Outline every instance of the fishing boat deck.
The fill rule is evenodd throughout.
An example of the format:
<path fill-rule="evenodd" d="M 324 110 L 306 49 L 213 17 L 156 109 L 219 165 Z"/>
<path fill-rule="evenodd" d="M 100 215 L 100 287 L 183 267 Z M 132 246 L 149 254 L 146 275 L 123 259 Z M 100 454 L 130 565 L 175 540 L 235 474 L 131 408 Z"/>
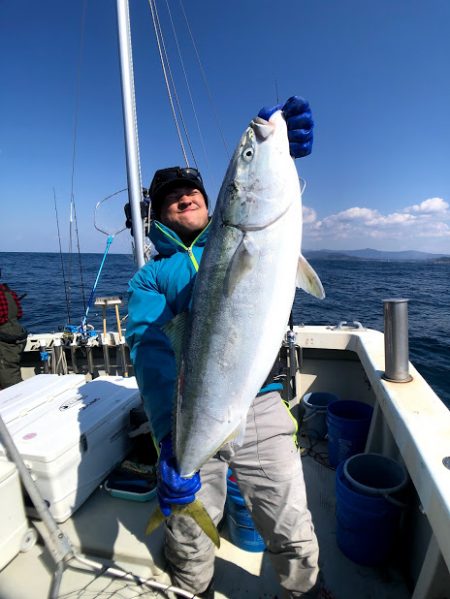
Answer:
<path fill-rule="evenodd" d="M 355 564 L 341 553 L 336 542 L 336 516 L 335 473 L 327 464 L 325 442 L 311 446 L 308 438 L 302 434 L 300 441 L 308 498 L 320 546 L 320 563 L 326 585 L 335 599 L 407 599 L 442 599 L 448 597 L 449 580 L 449 546 L 448 527 L 450 508 L 448 473 L 442 457 L 448 455 L 449 412 L 411 364 L 412 383 L 396 385 L 381 379 L 384 368 L 383 335 L 373 331 L 340 330 L 323 327 L 299 327 L 295 332 L 303 353 L 297 391 L 300 398 L 310 391 L 326 390 L 346 399 L 358 399 L 376 407 L 366 450 L 379 452 L 405 463 L 411 482 L 411 503 L 408 516 L 389 564 L 384 567 L 370 568 Z M 101 486 L 61 527 L 72 543 L 76 552 L 97 561 L 109 560 L 135 575 L 168 584 L 162 548 L 162 529 L 147 538 L 144 533 L 146 523 L 155 506 L 154 501 L 142 503 L 111 497 Z M 247 598 L 275 599 L 283 596 L 267 553 L 249 553 L 230 543 L 226 523 L 220 530 L 222 542 L 217 554 L 215 577 L 215 597 L 233 599 Z M 0 573 L 0 599 L 47 599 L 55 564 L 43 544 L 37 544 L 27 552 L 18 554 Z M 171 596 L 128 581 L 93 574 L 88 567 L 70 562 L 63 576 L 59 597 L 67 599 L 84 598 L 118 598 Z M 37 520 L 36 526 L 44 533 L 43 524 Z"/>
<path fill-rule="evenodd" d="M 168 585 L 170 580 L 164 570 L 164 559 L 162 549 L 162 528 L 149 537 L 143 533 L 149 516 L 155 506 L 155 502 L 133 502 L 112 497 L 100 487 L 71 519 L 60 525 L 73 544 L 76 551 L 96 560 L 112 560 L 126 571 Z M 352 597 L 371 599 L 406 599 L 411 597 L 400 571 L 391 565 L 385 568 L 372 568 L 360 566 L 348 559 L 339 551 L 336 542 L 334 471 L 308 454 L 303 459 L 309 501 L 320 545 L 320 562 L 327 587 L 336 599 Z M 217 550 L 215 580 L 215 599 L 232 598 L 275 599 L 282 596 L 282 590 L 278 583 L 267 553 L 254 553 L 242 550 L 229 541 L 226 523 L 221 529 L 221 548 Z M 0 573 L 0 597 L 7 599 L 43 599 L 48 596 L 54 564 L 45 547 L 39 544 L 26 553 L 22 553 Z M 60 597 L 65 598 L 115 597 L 119 598 L 166 596 L 158 591 L 147 590 L 132 583 L 92 574 L 88 567 L 82 572 L 79 565 L 75 568 L 69 565 L 63 575 Z M 44 532 L 42 522 L 36 521 L 37 528 Z"/>
<path fill-rule="evenodd" d="M 320 555 L 319 560 L 326 587 L 336 599 L 346 599 L 351 597 L 373 599 L 406 599 L 412 596 L 407 587 L 400 565 L 390 560 L 389 565 L 375 568 L 358 565 L 346 557 L 338 548 L 336 537 L 336 514 L 335 471 L 314 457 L 309 456 L 303 458 L 303 465 L 309 505 L 312 514 L 316 532 L 319 541 Z M 314 449 L 321 456 L 326 455 L 326 448 L 324 443 Z"/>

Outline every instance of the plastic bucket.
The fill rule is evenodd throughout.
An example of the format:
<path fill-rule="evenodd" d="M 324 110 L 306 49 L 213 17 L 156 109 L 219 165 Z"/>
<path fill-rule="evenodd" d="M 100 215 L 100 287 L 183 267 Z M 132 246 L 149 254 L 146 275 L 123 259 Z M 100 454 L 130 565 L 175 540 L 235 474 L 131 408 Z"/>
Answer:
<path fill-rule="evenodd" d="M 349 481 L 344 473 L 347 462 L 341 462 L 338 466 L 336 474 L 336 498 L 337 544 L 343 554 L 356 563 L 367 566 L 377 566 L 386 562 L 392 552 L 403 506 L 391 493 L 397 492 L 406 485 L 407 478 L 406 473 L 399 463 L 395 478 L 391 460 L 382 456 L 373 460 L 373 454 L 361 454 L 348 459 L 348 462 L 355 458 L 353 465 L 358 464 L 357 468 L 351 467 L 352 475 Z M 361 477 L 365 482 L 359 483 L 360 474 L 363 470 L 367 458 L 366 468 L 375 468 L 370 481 L 368 471 Z M 362 485 L 364 490 L 355 489 L 355 482 Z M 390 489 L 386 484 L 395 484 Z"/>
<path fill-rule="evenodd" d="M 339 399 L 335 394 L 324 392 L 312 392 L 304 395 L 302 400 L 303 412 L 303 416 L 301 422 L 301 432 L 303 432 L 312 438 L 319 439 L 325 438 L 327 431 L 327 425 L 326 420 L 327 408 L 330 403 Z"/>
<path fill-rule="evenodd" d="M 375 453 L 361 453 L 348 458 L 344 463 L 344 477 L 351 487 L 356 491 L 369 495 L 373 495 L 390 496 L 397 493 L 405 487 L 408 479 L 406 470 L 400 463 L 384 455 Z"/>
<path fill-rule="evenodd" d="M 331 403 L 328 405 L 326 418 L 328 431 L 328 454 L 329 464 L 334 467 L 351 456 L 364 451 L 373 410 L 371 406 L 362 402 L 349 400 L 340 400 Z"/>
<path fill-rule="evenodd" d="M 261 552 L 265 550 L 265 545 L 263 539 L 255 528 L 251 515 L 246 506 L 237 484 L 228 476 L 227 483 L 226 518 L 230 539 L 237 547 L 250 552 Z"/>

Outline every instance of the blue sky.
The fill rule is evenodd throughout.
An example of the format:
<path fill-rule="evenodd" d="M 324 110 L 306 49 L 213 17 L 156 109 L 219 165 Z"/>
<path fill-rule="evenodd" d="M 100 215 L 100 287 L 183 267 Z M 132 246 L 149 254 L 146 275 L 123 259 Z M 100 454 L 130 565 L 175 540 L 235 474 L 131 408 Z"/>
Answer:
<path fill-rule="evenodd" d="M 229 160 L 215 121 L 219 121 L 230 153 L 248 123 L 261 107 L 298 93 L 310 100 L 316 124 L 313 155 L 297 161 L 298 172 L 307 184 L 304 196 L 304 248 L 352 249 L 367 247 L 390 250 L 416 249 L 450 254 L 450 78 L 448 74 L 450 7 L 448 0 L 262 0 L 183 0 L 213 100 L 213 111 L 188 36 L 178 0 L 169 0 L 203 140 L 203 148 L 177 57 L 165 0 L 159 0 L 158 7 L 182 106 L 199 167 L 203 172 L 210 198 L 216 197 Z M 126 186 L 126 181 L 115 0 L 90 0 L 86 5 L 82 53 L 80 49 L 84 0 L 0 1 L 0 69 L 2 80 L 0 96 L 0 196 L 2 204 L 0 251 L 59 251 L 53 190 L 56 195 L 63 250 L 68 249 L 69 205 L 73 179 L 81 252 L 103 252 L 106 238 L 93 227 L 95 203 Z M 155 169 L 184 163 L 165 91 L 147 0 L 130 1 L 142 178 L 147 187 Z M 124 193 L 107 203 L 100 222 L 110 231 L 121 226 Z M 118 235 L 111 251 L 126 252 L 130 246 L 128 233 Z M 75 114 L 78 121 L 74 146 Z"/>

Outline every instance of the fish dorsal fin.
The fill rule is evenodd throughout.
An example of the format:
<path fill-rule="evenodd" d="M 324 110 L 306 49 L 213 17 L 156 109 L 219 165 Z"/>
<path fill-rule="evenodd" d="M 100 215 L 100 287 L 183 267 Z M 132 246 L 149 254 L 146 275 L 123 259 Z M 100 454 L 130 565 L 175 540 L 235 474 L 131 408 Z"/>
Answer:
<path fill-rule="evenodd" d="M 188 318 L 188 312 L 185 311 L 177 315 L 162 327 L 163 332 L 166 334 L 170 341 L 174 352 L 178 369 L 180 369 L 183 345 Z"/>
<path fill-rule="evenodd" d="M 224 291 L 226 296 L 229 297 L 233 292 L 236 286 L 245 275 L 252 270 L 256 262 L 259 251 L 259 247 L 248 233 L 244 235 L 231 260 L 224 281 Z"/>
<path fill-rule="evenodd" d="M 306 292 L 320 299 L 325 299 L 325 293 L 319 277 L 307 260 L 300 254 L 297 267 L 296 286 L 302 289 Z"/>

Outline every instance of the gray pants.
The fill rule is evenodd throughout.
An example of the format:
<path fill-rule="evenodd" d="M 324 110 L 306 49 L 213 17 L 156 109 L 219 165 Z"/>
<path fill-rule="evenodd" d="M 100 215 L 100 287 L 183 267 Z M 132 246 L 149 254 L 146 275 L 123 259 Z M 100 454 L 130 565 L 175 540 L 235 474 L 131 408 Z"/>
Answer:
<path fill-rule="evenodd" d="M 226 496 L 226 479 L 228 467 L 232 468 L 242 494 L 251 513 L 256 527 L 265 541 L 266 547 L 281 584 L 291 598 L 315 596 L 318 577 L 318 545 L 307 504 L 301 460 L 295 442 L 296 424 L 277 392 L 272 392 L 258 397 L 253 401 L 248 414 L 244 442 L 239 448 L 231 443 L 225 445 L 201 470 L 202 487 L 197 496 L 203 503 L 216 525 L 222 518 Z M 166 524 L 166 536 L 165 549 L 171 572 L 173 584 L 196 593 L 204 592 L 213 576 L 215 551 L 213 544 L 190 517 L 176 515 L 169 518 Z"/>

